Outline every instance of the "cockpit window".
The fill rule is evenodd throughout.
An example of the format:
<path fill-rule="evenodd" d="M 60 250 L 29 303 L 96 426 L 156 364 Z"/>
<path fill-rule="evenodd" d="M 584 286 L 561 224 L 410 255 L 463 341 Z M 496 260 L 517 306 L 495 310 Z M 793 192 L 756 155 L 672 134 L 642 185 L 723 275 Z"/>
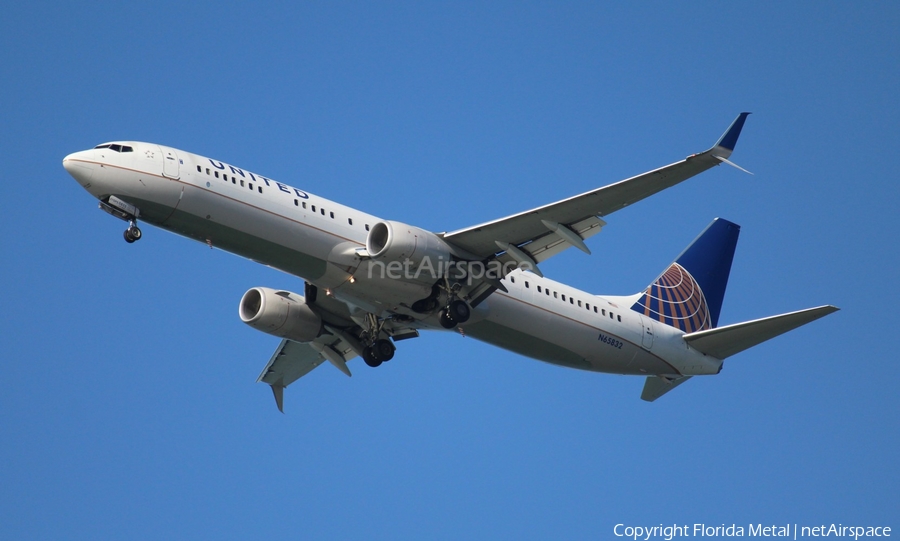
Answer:
<path fill-rule="evenodd" d="M 107 148 L 114 151 L 119 152 L 133 152 L 133 147 L 124 145 L 114 144 L 102 144 L 93 148 L 98 149 L 105 149 Z"/>

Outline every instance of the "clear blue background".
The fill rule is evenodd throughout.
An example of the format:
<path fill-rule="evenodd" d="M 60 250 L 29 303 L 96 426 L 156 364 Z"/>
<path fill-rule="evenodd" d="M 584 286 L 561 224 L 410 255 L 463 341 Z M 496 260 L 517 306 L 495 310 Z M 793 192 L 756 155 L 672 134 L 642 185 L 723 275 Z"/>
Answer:
<path fill-rule="evenodd" d="M 616 524 L 843 523 L 900 526 L 898 447 L 898 168 L 900 9 L 894 2 L 720 3 L 337 3 L 30 2 L 5 5 L 0 20 L 0 140 L 3 148 L 0 277 L 0 539 L 400 539 L 606 539 Z M 728 360 L 720 376 L 695 379 L 652 405 L 639 401 L 642 379 L 560 369 L 445 332 L 402 343 L 395 360 L 375 371 L 354 360 L 352 380 L 326 365 L 286 392 L 286 415 L 277 412 L 268 387 L 254 381 L 279 341 L 242 325 L 236 311 L 244 290 L 259 285 L 303 291 L 301 280 L 147 226 L 139 244 L 122 242 L 123 223 L 97 210 L 96 203 L 61 167 L 62 156 L 112 139 L 151 141 L 211 156 L 381 216 L 436 230 L 451 230 L 538 206 L 660 166 L 708 148 L 741 110 L 752 111 L 733 159 L 756 176 L 722 166 L 611 216 L 603 232 L 589 241 L 593 257 L 572 250 L 542 265 L 546 275 L 596 293 L 629 294 L 642 289 L 717 215 L 743 226 L 720 323 L 731 323 L 822 304 L 837 304 L 843 311 Z"/>

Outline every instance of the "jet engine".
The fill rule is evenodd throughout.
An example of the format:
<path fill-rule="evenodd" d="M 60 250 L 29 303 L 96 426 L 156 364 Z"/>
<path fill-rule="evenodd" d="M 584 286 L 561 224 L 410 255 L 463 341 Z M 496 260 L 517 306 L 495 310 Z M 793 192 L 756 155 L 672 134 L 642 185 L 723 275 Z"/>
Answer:
<path fill-rule="evenodd" d="M 425 230 L 394 221 L 382 221 L 374 225 L 369 232 L 366 241 L 366 249 L 370 257 L 379 261 L 404 263 L 408 259 L 415 268 L 411 269 L 414 274 L 421 264 L 424 268 L 433 268 L 435 273 L 439 273 L 439 267 L 445 269 L 451 260 L 451 249 L 443 240 L 433 233 Z M 431 272 L 423 272 L 419 275 L 430 283 L 434 282 L 440 275 L 435 275 Z M 421 276 L 428 273 L 427 277 Z"/>
<path fill-rule="evenodd" d="M 278 291 L 263 287 L 257 287 L 249 290 L 244 294 L 240 302 L 239 313 L 243 322 L 258 330 L 278 337 L 300 342 L 308 342 L 320 335 L 322 328 L 322 319 L 307 303 L 303 296 L 287 291 Z"/>

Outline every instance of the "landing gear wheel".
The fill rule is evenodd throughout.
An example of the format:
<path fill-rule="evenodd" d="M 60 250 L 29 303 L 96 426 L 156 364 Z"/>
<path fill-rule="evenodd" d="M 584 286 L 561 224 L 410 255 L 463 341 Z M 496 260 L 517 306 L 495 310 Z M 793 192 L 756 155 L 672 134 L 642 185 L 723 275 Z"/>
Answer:
<path fill-rule="evenodd" d="M 142 234 L 141 230 L 135 225 L 133 220 L 125 231 L 123 235 L 127 243 L 132 243 L 141 238 Z"/>
<path fill-rule="evenodd" d="M 385 339 L 379 339 L 373 344 L 372 349 L 376 358 L 383 362 L 389 361 L 394 357 L 395 348 L 389 340 Z"/>
<path fill-rule="evenodd" d="M 375 352 L 373 348 L 368 346 L 363 349 L 363 359 L 365 363 L 369 366 L 374 368 L 380 366 L 383 361 L 375 356 Z"/>
<path fill-rule="evenodd" d="M 448 312 L 451 318 L 458 324 L 465 323 L 470 317 L 470 307 L 463 301 L 458 299 L 451 302 L 448 308 Z"/>
<path fill-rule="evenodd" d="M 448 316 L 447 310 L 443 310 L 440 312 L 440 316 L 439 320 L 442 327 L 446 329 L 452 329 L 456 326 L 456 322 Z"/>

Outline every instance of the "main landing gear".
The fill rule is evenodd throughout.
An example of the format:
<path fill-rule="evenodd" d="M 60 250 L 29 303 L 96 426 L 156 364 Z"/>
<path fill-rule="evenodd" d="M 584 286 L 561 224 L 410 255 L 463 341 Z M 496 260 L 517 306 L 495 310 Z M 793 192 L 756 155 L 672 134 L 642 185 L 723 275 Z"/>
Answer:
<path fill-rule="evenodd" d="M 378 339 L 363 349 L 363 359 L 366 364 L 371 367 L 378 367 L 384 362 L 389 361 L 393 358 L 395 351 L 395 346 L 387 339 Z"/>
<path fill-rule="evenodd" d="M 129 227 L 125 230 L 123 235 L 126 242 L 132 243 L 138 240 L 142 237 L 142 232 L 137 226 L 136 221 L 137 220 L 133 219 L 129 221 Z"/>
<path fill-rule="evenodd" d="M 444 285 L 439 282 L 434 285 L 430 296 L 415 302 L 412 306 L 413 311 L 423 314 L 433 313 L 443 301 L 448 304 L 439 312 L 439 323 L 446 329 L 451 329 L 469 320 L 471 313 L 471 309 L 467 303 L 458 297 L 462 284 L 456 283 L 451 286 L 445 278 Z"/>
<path fill-rule="evenodd" d="M 439 320 L 442 327 L 446 329 L 452 329 L 458 325 L 466 322 L 470 317 L 471 311 L 468 305 L 464 300 L 456 299 L 449 303 L 447 307 L 441 311 Z"/>
<path fill-rule="evenodd" d="M 364 346 L 362 354 L 363 359 L 366 364 L 371 367 L 378 367 L 384 362 L 390 361 L 393 357 L 396 349 L 394 345 L 389 339 L 383 338 L 378 338 L 384 326 L 384 320 L 377 317 L 373 314 L 367 314 L 366 323 L 366 329 L 363 333 L 362 340 Z"/>

